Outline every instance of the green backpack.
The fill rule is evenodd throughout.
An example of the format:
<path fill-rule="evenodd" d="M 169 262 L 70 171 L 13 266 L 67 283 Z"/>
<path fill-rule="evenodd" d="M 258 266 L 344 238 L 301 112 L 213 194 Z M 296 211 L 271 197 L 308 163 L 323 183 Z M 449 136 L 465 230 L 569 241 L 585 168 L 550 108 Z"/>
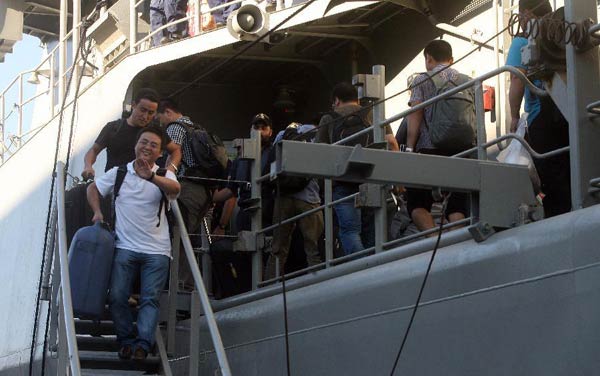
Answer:
<path fill-rule="evenodd" d="M 427 124 L 431 140 L 434 146 L 439 149 L 449 151 L 460 151 L 468 149 L 474 146 L 476 142 L 474 92 L 472 88 L 468 88 L 444 99 L 438 101 L 431 105 L 432 114 L 431 121 Z M 438 75 L 433 75 L 433 72 L 426 73 L 436 88 L 436 96 L 440 95 L 471 80 L 469 76 L 459 73 L 457 80 L 446 80 Z"/>

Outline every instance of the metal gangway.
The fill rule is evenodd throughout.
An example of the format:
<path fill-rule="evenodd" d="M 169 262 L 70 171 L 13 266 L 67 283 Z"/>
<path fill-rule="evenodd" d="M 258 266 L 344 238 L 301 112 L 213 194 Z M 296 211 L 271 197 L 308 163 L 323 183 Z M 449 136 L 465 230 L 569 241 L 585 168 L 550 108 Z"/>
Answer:
<path fill-rule="evenodd" d="M 48 250 L 45 277 L 45 286 L 51 286 L 52 292 L 50 316 L 50 338 L 47 350 L 57 354 L 57 375 L 82 375 L 82 369 L 71 296 L 71 286 L 68 263 L 65 209 L 65 164 L 59 160 L 57 168 L 56 198 L 52 213 L 52 230 L 50 234 L 50 246 Z M 195 288 L 192 294 L 191 327 L 198 328 L 202 315 L 207 322 L 222 375 L 232 375 L 213 312 L 181 213 L 177 201 L 171 201 L 170 204 L 176 220 L 179 231 L 174 240 L 174 259 L 171 265 L 171 271 L 176 266 L 180 250 L 179 241 L 183 243 L 184 252 L 192 274 Z M 161 374 L 168 376 L 172 375 L 167 348 L 162 337 L 161 330 L 157 328 L 156 339 L 160 362 Z M 171 274 L 169 286 L 169 311 L 174 313 L 178 302 L 177 275 Z M 199 354 L 190 354 L 189 375 L 197 374 Z M 166 331 L 174 334 L 176 322 L 174 316 L 169 318 Z M 175 337 L 169 337 L 169 346 L 174 348 Z M 190 339 L 193 344 L 197 339 L 192 330 Z M 192 346 L 192 350 L 198 351 L 197 347 Z"/>

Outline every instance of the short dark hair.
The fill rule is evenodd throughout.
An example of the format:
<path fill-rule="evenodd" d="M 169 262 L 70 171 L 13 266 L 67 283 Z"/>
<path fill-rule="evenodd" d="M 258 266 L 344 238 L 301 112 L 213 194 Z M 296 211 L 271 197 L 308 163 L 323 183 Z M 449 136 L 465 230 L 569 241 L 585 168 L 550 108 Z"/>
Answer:
<path fill-rule="evenodd" d="M 165 149 L 166 145 L 166 138 L 164 130 L 160 127 L 155 125 L 151 125 L 146 127 L 140 129 L 140 130 L 137 135 L 136 139 L 136 143 L 137 143 L 142 135 L 143 134 L 148 132 L 156 135 L 160 138 L 161 142 L 161 151 Z"/>
<path fill-rule="evenodd" d="M 159 103 L 160 97 L 158 93 L 154 89 L 148 88 L 141 88 L 143 89 L 139 89 L 134 97 L 133 104 L 137 104 L 143 99 L 145 99 L 155 103 Z"/>
<path fill-rule="evenodd" d="M 519 12 L 521 13 L 527 10 L 531 11 L 535 16 L 540 17 L 552 12 L 552 7 L 549 0 L 519 0 Z"/>
<path fill-rule="evenodd" d="M 437 39 L 428 43 L 424 50 L 424 56 L 430 55 L 436 62 L 446 62 L 450 61 L 453 57 L 452 48 L 450 44 L 443 40 Z"/>
<path fill-rule="evenodd" d="M 355 86 L 347 82 L 340 82 L 334 86 L 332 92 L 332 96 L 331 100 L 333 101 L 337 98 L 342 102 L 358 101 L 358 92 Z"/>
<path fill-rule="evenodd" d="M 182 113 L 181 112 L 178 105 L 173 99 L 169 98 L 165 98 L 160 101 L 157 111 L 157 113 L 163 113 L 168 109 L 178 113 Z"/>

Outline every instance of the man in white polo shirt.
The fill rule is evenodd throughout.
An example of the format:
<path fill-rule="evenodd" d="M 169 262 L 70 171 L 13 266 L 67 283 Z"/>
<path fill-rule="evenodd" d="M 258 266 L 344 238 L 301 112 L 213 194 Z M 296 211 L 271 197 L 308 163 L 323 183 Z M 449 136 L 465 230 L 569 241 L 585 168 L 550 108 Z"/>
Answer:
<path fill-rule="evenodd" d="M 159 294 L 167 279 L 171 254 L 171 246 L 163 199 L 163 195 L 168 199 L 175 199 L 179 193 L 180 186 L 172 172 L 167 170 L 165 177 L 157 174 L 158 166 L 154 163 L 160 155 L 165 144 L 164 132 L 159 127 L 148 127 L 142 129 L 138 135 L 135 147 L 135 160 L 127 164 L 127 170 L 115 200 L 115 213 L 116 247 L 112 270 L 109 299 L 110 308 L 120 346 L 119 355 L 120 359 L 144 360 L 154 343 L 159 311 Z M 100 207 L 100 195 L 105 197 L 113 192 L 119 167 L 114 167 L 88 187 L 87 195 L 89 203 L 94 212 L 93 222 L 104 220 Z M 141 291 L 140 304 L 137 319 L 137 337 L 134 328 L 132 315 L 128 302 L 134 279 L 139 272 L 141 277 Z"/>

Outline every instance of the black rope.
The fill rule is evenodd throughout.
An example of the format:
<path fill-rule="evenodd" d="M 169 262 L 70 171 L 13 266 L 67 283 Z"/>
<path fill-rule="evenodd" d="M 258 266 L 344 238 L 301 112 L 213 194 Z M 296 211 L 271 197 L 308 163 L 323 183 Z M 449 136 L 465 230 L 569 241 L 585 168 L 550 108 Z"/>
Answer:
<path fill-rule="evenodd" d="M 290 358 L 289 345 L 289 333 L 288 318 L 287 303 L 286 284 L 285 267 L 285 263 L 281 263 L 280 273 L 282 282 L 283 309 L 284 313 L 284 331 L 286 362 L 287 376 L 291 376 Z M 276 202 L 278 205 L 278 228 L 280 232 L 280 229 L 283 221 L 282 216 L 281 194 L 280 187 L 280 179 L 276 179 L 276 187 L 277 191 L 276 198 Z M 276 265 L 280 265 L 279 256 L 275 256 L 275 261 Z M 274 255 L 270 256 L 274 258 Z"/>
<path fill-rule="evenodd" d="M 45 235 L 44 239 L 43 252 L 38 283 L 38 289 L 36 299 L 36 306 L 34 314 L 32 339 L 30 352 L 29 371 L 29 376 L 33 376 L 33 369 L 35 350 L 35 344 L 37 336 L 37 326 L 39 322 L 39 317 L 41 294 L 41 287 L 43 280 L 44 271 L 46 258 L 45 254 L 47 250 L 50 231 L 50 225 L 52 210 L 53 199 L 55 194 L 56 173 L 63 173 L 63 171 L 57 172 L 56 166 L 58 159 L 58 155 L 60 147 L 60 141 L 62 133 L 62 127 L 64 112 L 68 91 L 71 85 L 73 77 L 73 70 L 69 76 L 68 80 L 62 101 L 59 116 L 56 144 L 54 159 L 53 171 L 51 180 L 50 195 L 48 204 Z M 47 343 L 47 329 L 45 335 L 44 346 L 42 358 L 42 374 L 45 374 L 45 346 Z M 86 41 L 81 38 L 73 60 L 74 64 L 77 62 L 82 44 Z M 80 75 L 77 87 L 81 84 L 81 79 L 82 75 Z M 75 96 L 73 104 L 73 114 L 75 104 L 77 100 Z M 71 138 L 69 141 L 69 151 L 71 147 Z M 72 122 L 75 120 L 73 116 Z"/>
<path fill-rule="evenodd" d="M 248 44 L 238 52 L 230 57 L 214 65 L 182 88 L 178 89 L 168 97 L 172 98 L 180 94 L 196 84 L 202 79 L 220 68 L 229 62 L 234 60 L 245 53 L 250 49 L 275 32 L 282 26 L 317 0 L 309 0 L 297 10 L 263 35 L 257 39 Z"/>
<path fill-rule="evenodd" d="M 421 300 L 424 289 L 427 281 L 440 243 L 447 206 L 448 201 L 452 193 L 448 193 L 443 202 L 440 224 L 438 232 L 437 240 L 430 258 L 426 272 L 421 285 L 417 299 L 415 304 L 407 327 L 405 331 L 401 345 L 397 353 L 393 367 L 389 376 L 393 376 L 406 343 Z"/>
<path fill-rule="evenodd" d="M 359 114 L 376 106 L 394 98 L 426 83 L 428 81 L 422 81 L 406 88 L 394 94 L 361 107 L 361 109 L 345 115 L 342 115 L 333 120 L 327 122 L 323 124 L 315 126 L 315 127 L 304 134 L 316 132 L 321 128 L 326 127 L 337 122 Z M 479 45 L 460 58 L 454 61 L 450 64 L 435 72 L 430 75 L 432 78 L 447 70 L 476 52 L 482 50 Z M 509 22 L 509 25 L 485 41 L 480 44 L 484 45 L 487 44 L 502 34 L 512 26 L 513 24 Z M 300 139 L 300 135 L 295 137 L 290 140 Z M 511 22 L 519 22 L 512 20 L 511 18 Z"/>

